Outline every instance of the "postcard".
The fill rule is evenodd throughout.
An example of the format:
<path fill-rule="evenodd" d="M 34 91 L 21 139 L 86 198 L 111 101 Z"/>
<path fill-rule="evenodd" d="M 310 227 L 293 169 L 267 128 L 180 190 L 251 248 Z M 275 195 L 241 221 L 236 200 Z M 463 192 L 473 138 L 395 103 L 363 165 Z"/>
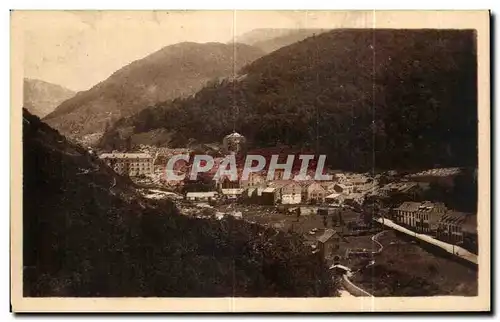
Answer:
<path fill-rule="evenodd" d="M 11 303 L 13 312 L 348 312 L 491 311 L 490 194 L 490 15 L 489 11 L 237 11 L 12 11 L 11 18 Z"/>

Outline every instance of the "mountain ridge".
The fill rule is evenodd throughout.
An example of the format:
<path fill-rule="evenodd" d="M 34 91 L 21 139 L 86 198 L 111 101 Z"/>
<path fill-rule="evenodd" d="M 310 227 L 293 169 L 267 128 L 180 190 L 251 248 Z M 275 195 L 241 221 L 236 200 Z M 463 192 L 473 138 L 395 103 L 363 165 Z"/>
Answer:
<path fill-rule="evenodd" d="M 236 38 L 236 41 L 254 46 L 259 48 L 265 52 L 270 53 L 274 51 L 305 39 L 309 37 L 329 31 L 329 29 L 311 28 L 301 28 L 297 29 L 285 28 L 279 28 L 275 29 L 271 28 L 259 28 L 246 33 Z"/>
<path fill-rule="evenodd" d="M 40 117 L 43 117 L 53 111 L 59 104 L 72 97 L 77 93 L 60 85 L 33 78 L 29 78 L 25 77 L 23 81 L 23 105 L 32 113 Z"/>
<path fill-rule="evenodd" d="M 471 30 L 443 30 L 339 29 L 308 38 L 277 50 L 241 68 L 239 79 L 221 81 L 204 87 L 192 97 L 161 103 L 131 117 L 121 119 L 105 134 L 99 144 L 102 149 L 123 148 L 124 137 L 145 136 L 151 130 L 162 131 L 164 139 L 155 143 L 175 147 L 195 141 L 202 143 L 218 142 L 234 129 L 245 136 L 254 147 L 274 146 L 280 144 L 316 149 L 318 153 L 326 153 L 331 166 L 351 170 L 370 170 L 374 168 L 431 168 L 437 166 L 477 166 L 477 77 L 475 32 Z"/>
<path fill-rule="evenodd" d="M 233 75 L 237 69 L 259 57 L 263 54 L 259 49 L 243 44 L 229 45 L 215 42 L 202 44 L 190 42 L 184 42 L 165 47 L 141 59 L 136 60 L 116 71 L 109 77 L 88 90 L 79 93 L 73 99 L 66 101 L 44 118 L 47 123 L 70 136 L 81 137 L 85 135 L 103 131 L 119 117 L 130 115 L 158 102 L 193 94 L 206 83 L 214 79 Z"/>

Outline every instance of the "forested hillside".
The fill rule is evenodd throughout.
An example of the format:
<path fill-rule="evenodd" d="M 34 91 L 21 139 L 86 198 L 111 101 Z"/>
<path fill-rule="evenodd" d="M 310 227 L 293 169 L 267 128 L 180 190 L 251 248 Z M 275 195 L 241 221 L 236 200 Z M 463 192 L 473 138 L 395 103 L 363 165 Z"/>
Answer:
<path fill-rule="evenodd" d="M 107 79 L 86 91 L 80 92 L 74 97 L 60 105 L 57 109 L 44 118 L 46 122 L 66 135 L 80 139 L 85 135 L 102 132 L 118 118 L 129 116 L 159 102 L 179 97 L 189 96 L 201 88 L 208 82 L 213 79 L 233 76 L 241 67 L 255 60 L 264 54 L 261 50 L 244 44 L 200 43 L 184 42 L 164 47 L 158 51 L 139 60 L 135 61 L 115 72 Z"/>
<path fill-rule="evenodd" d="M 119 120 L 104 136 L 100 143 L 102 149 L 123 148 L 127 137 L 145 136 L 153 130 L 166 132 L 165 139 L 155 143 L 173 146 L 183 146 L 190 142 L 217 142 L 234 129 L 246 136 L 253 147 L 263 147 L 281 144 L 303 148 L 312 148 L 319 153 L 327 153 L 330 166 L 353 170 L 368 170 L 376 168 L 426 168 L 438 166 L 473 166 L 477 164 L 477 78 L 475 32 L 470 30 L 418 30 L 348 29 L 326 32 L 280 49 L 257 60 L 243 69 L 238 80 L 224 80 L 206 86 L 192 97 L 165 102 L 149 108 L 131 117 Z"/>
<path fill-rule="evenodd" d="M 59 104 L 75 95 L 76 93 L 68 89 L 58 85 L 35 79 L 25 78 L 23 82 L 23 106 L 29 111 L 39 117 L 43 117 L 53 111 Z"/>

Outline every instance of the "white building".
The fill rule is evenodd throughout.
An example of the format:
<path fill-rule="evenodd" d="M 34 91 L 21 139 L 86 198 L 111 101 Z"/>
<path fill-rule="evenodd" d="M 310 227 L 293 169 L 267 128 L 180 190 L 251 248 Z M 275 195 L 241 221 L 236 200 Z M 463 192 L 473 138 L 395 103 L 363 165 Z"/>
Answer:
<path fill-rule="evenodd" d="M 281 194 L 281 203 L 284 204 L 300 204 L 302 200 L 302 188 L 299 184 L 295 182 L 291 182 L 282 186 L 280 190 Z"/>
<path fill-rule="evenodd" d="M 217 192 L 213 191 L 209 192 L 187 192 L 186 195 L 186 200 L 193 201 L 203 201 L 207 202 L 211 200 L 214 200 L 217 196 Z"/>
<path fill-rule="evenodd" d="M 221 189 L 222 195 L 228 199 L 237 199 L 242 196 L 244 189 L 242 188 L 231 188 L 227 189 Z"/>
<path fill-rule="evenodd" d="M 152 156 L 146 153 L 104 153 L 99 156 L 101 160 L 102 160 L 116 172 L 119 174 L 124 175 L 134 176 L 145 175 L 153 173 L 153 160 Z"/>

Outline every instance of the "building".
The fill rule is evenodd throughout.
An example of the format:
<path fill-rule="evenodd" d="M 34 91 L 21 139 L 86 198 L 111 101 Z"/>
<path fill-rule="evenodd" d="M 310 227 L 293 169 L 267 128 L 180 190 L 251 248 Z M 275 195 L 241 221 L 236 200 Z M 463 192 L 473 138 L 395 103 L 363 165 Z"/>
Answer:
<path fill-rule="evenodd" d="M 305 183 L 302 187 L 302 202 L 306 202 L 323 203 L 325 200 L 326 195 L 327 197 L 327 190 L 319 182 L 313 181 L 315 182 Z"/>
<path fill-rule="evenodd" d="M 343 199 L 344 204 L 354 207 L 359 207 L 363 205 L 365 199 L 365 195 L 362 193 L 352 193 L 344 197 L 344 201 Z"/>
<path fill-rule="evenodd" d="M 477 248 L 477 216 L 457 211 L 449 211 L 441 217 L 438 223 L 437 237 L 442 240 L 453 244 L 466 246 L 468 248 Z"/>
<path fill-rule="evenodd" d="M 187 192 L 186 195 L 186 200 L 193 201 L 207 202 L 210 201 L 214 200 L 217 196 L 217 192 L 213 191 L 209 192 Z"/>
<path fill-rule="evenodd" d="M 241 182 L 240 183 L 239 179 L 235 180 L 232 180 L 228 177 L 223 177 L 216 180 L 215 181 L 215 185 L 218 190 L 229 189 L 237 189 L 242 187 Z"/>
<path fill-rule="evenodd" d="M 334 187 L 336 183 L 336 181 L 321 181 L 322 186 L 324 187 L 326 191 L 330 193 L 334 191 Z"/>
<path fill-rule="evenodd" d="M 335 192 L 343 194 L 348 194 L 352 192 L 353 192 L 353 187 L 347 184 L 343 183 L 338 183 L 333 186 L 334 193 Z"/>
<path fill-rule="evenodd" d="M 102 160 L 116 172 L 121 175 L 136 176 L 145 175 L 153 173 L 154 169 L 153 164 L 153 160 L 152 156 L 146 153 L 105 153 L 100 155 L 100 159 Z"/>
<path fill-rule="evenodd" d="M 276 181 L 281 181 L 285 180 L 284 178 L 285 170 L 283 169 L 275 169 L 274 172 L 273 176 L 269 179 L 271 180 Z M 266 179 L 268 179 L 267 177 L 268 173 L 266 173 Z"/>
<path fill-rule="evenodd" d="M 413 228 L 415 231 L 425 233 L 432 233 L 436 231 L 438 227 L 438 223 L 442 216 L 446 213 L 447 209 L 443 203 L 434 203 L 427 201 L 423 202 L 403 202 L 398 208 L 394 209 L 394 218 L 396 222 Z"/>
<path fill-rule="evenodd" d="M 387 184 L 380 189 L 380 194 L 386 197 L 395 197 L 400 196 L 405 199 L 408 200 L 416 201 L 424 196 L 426 191 L 430 190 L 430 184 L 425 182 L 414 182 L 404 181 L 402 182 L 394 182 Z"/>
<path fill-rule="evenodd" d="M 317 238 L 317 248 L 322 258 L 326 260 L 330 259 L 339 260 L 340 258 L 339 254 L 340 250 L 340 237 L 335 230 L 331 229 L 326 229 L 321 236 Z"/>
<path fill-rule="evenodd" d="M 227 154 L 238 154 L 244 152 L 246 143 L 246 140 L 244 136 L 236 132 L 234 132 L 224 137 L 223 142 L 223 152 Z"/>
<path fill-rule="evenodd" d="M 168 148 L 162 148 L 158 148 L 153 161 L 154 167 L 154 173 L 165 173 L 168 162 L 173 156 L 183 154 L 189 154 L 191 150 L 183 148 L 172 149 Z M 186 172 L 187 168 L 187 161 L 180 162 L 182 161 L 177 161 L 174 165 L 174 170 L 181 170 Z"/>
<path fill-rule="evenodd" d="M 477 254 L 478 250 L 478 238 L 477 219 L 477 215 L 468 215 L 462 225 L 463 241 L 462 247 L 463 247 L 476 254 Z"/>
<path fill-rule="evenodd" d="M 169 156 L 165 155 L 157 155 L 153 162 L 154 168 L 154 173 L 160 173 L 158 174 L 165 173 L 167 170 L 167 165 L 169 158 Z"/>
<path fill-rule="evenodd" d="M 281 203 L 284 204 L 300 204 L 302 201 L 302 187 L 296 182 L 292 182 L 282 185 L 280 189 L 280 195 Z"/>
<path fill-rule="evenodd" d="M 358 193 L 367 193 L 373 190 L 377 187 L 375 183 L 373 182 L 369 182 L 367 183 L 362 184 L 354 186 L 353 187 L 353 192 Z"/>
<path fill-rule="evenodd" d="M 274 205 L 278 202 L 280 197 L 279 190 L 277 187 L 268 187 L 261 191 L 261 203 L 267 205 Z"/>
<path fill-rule="evenodd" d="M 250 174 L 249 172 L 248 180 L 241 180 L 241 187 L 243 188 L 247 188 L 264 185 L 266 181 L 266 178 L 264 174 L 259 173 L 255 172 L 251 172 Z"/>
<path fill-rule="evenodd" d="M 259 186 L 257 186 L 249 187 L 243 190 L 242 196 L 245 200 L 248 203 L 259 204 L 263 203 L 262 200 L 262 195 L 263 191 L 267 188 L 263 185 Z"/>
<path fill-rule="evenodd" d="M 343 204 L 344 198 L 342 194 L 337 193 L 333 193 L 328 195 L 325 197 L 325 202 L 329 204 L 335 205 L 339 205 Z"/>
<path fill-rule="evenodd" d="M 362 191 L 364 186 L 368 185 L 372 180 L 369 178 L 365 176 L 361 175 L 355 175 L 345 180 L 344 184 L 352 187 L 353 192 L 355 192 Z"/>
<path fill-rule="evenodd" d="M 222 196 L 226 198 L 226 199 L 233 200 L 238 199 L 242 196 L 244 189 L 240 188 L 230 188 L 226 189 L 221 189 Z"/>

